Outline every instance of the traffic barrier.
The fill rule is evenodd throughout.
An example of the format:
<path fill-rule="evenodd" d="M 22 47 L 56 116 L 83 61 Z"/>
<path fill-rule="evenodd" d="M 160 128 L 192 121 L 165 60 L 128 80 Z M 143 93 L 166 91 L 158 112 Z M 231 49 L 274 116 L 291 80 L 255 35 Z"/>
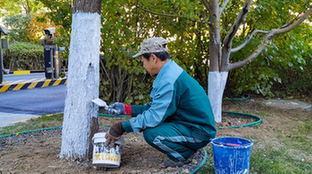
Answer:
<path fill-rule="evenodd" d="M 55 79 L 53 80 L 51 79 L 43 81 L 32 82 L 26 83 L 14 84 L 0 85 L 0 93 L 10 91 L 15 91 L 25 89 L 41 88 L 51 86 L 55 86 L 65 84 L 67 84 L 67 78 L 61 78 L 59 79 Z"/>

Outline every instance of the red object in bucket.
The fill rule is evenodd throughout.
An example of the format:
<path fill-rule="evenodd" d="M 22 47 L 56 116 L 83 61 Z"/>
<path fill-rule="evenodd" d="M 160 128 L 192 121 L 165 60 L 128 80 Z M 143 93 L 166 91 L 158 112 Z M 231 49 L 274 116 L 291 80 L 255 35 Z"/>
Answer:
<path fill-rule="evenodd" d="M 228 146 L 238 147 L 242 146 L 240 144 L 228 143 L 223 143 L 219 141 L 213 142 L 216 143 L 214 144 Z"/>
<path fill-rule="evenodd" d="M 228 146 L 240 147 L 240 145 L 238 144 L 226 143 L 227 147 Z"/>

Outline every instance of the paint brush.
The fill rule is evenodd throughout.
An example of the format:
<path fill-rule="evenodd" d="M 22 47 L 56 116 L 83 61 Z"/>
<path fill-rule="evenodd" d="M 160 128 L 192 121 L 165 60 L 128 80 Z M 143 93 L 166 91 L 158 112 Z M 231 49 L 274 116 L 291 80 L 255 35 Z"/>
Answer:
<path fill-rule="evenodd" d="M 100 107 L 104 107 L 106 111 L 108 107 L 108 106 L 105 101 L 104 101 L 99 98 L 95 98 L 97 99 L 93 99 L 92 102 L 96 104 Z M 117 112 L 114 108 L 113 111 L 114 113 L 118 113 Z"/>

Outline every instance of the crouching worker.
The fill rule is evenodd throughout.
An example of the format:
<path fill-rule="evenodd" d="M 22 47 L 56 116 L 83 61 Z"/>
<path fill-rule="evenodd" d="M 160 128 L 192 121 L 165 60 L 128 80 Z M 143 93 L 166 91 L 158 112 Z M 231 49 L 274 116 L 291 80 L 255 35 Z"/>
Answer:
<path fill-rule="evenodd" d="M 150 38 L 142 42 L 141 48 L 140 52 L 132 57 L 140 57 L 144 67 L 152 77 L 155 77 L 150 93 L 151 101 L 149 104 L 141 105 L 129 105 L 117 102 L 109 106 L 107 110 L 111 114 L 117 116 L 123 114 L 133 116 L 130 120 L 120 122 L 112 126 L 106 136 L 106 146 L 110 143 L 114 144 L 124 132 L 142 132 L 147 143 L 161 152 L 166 154 L 169 159 L 164 161 L 164 166 L 180 166 L 186 163 L 190 162 L 191 156 L 199 149 L 203 148 L 209 143 L 210 139 L 215 137 L 216 133 L 215 122 L 214 117 L 208 97 L 204 90 L 199 83 L 173 61 L 171 60 L 166 48 L 167 42 L 164 38 Z M 113 112 L 113 109 L 117 110 L 117 113 Z"/>

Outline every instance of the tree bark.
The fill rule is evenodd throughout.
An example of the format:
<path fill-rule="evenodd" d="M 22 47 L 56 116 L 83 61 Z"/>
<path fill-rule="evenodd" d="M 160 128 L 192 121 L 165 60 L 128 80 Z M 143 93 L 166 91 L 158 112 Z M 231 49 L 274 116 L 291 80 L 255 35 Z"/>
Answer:
<path fill-rule="evenodd" d="M 219 9 L 219 5 L 217 0 L 211 0 L 209 4 L 211 21 L 210 30 L 210 38 L 209 47 L 210 61 L 210 65 L 209 72 L 214 71 L 218 71 L 220 70 L 221 60 L 221 45 L 220 26 L 220 20 Z"/>
<path fill-rule="evenodd" d="M 65 103 L 63 127 L 62 134 L 62 144 L 60 157 L 73 160 L 78 160 L 83 161 L 88 159 L 92 160 L 92 152 L 93 148 L 92 143 L 92 137 L 97 132 L 99 127 L 98 112 L 98 106 L 91 101 L 94 99 L 99 97 L 99 55 L 100 47 L 101 9 L 101 0 L 95 0 L 91 1 L 85 0 L 74 0 L 74 10 L 72 22 L 72 30 L 70 48 L 68 73 L 67 92 Z"/>
<path fill-rule="evenodd" d="M 74 0 L 73 5 L 73 9 L 74 13 L 77 12 L 95 13 L 97 13 L 101 15 L 101 0 Z"/>

